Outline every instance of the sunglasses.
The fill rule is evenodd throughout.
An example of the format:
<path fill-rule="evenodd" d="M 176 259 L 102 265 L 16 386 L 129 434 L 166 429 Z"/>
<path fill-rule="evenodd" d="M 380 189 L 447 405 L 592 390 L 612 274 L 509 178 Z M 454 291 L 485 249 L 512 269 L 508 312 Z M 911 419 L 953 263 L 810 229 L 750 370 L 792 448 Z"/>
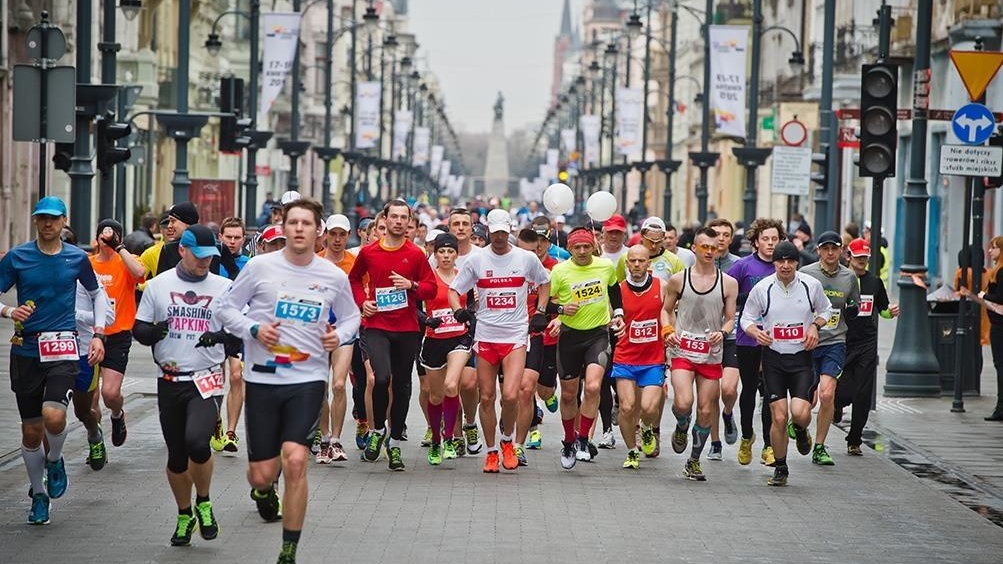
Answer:
<path fill-rule="evenodd" d="M 664 242 L 664 237 L 659 239 L 654 239 L 644 236 L 642 236 L 641 240 L 652 244 L 659 244 Z"/>
<path fill-rule="evenodd" d="M 701 244 L 699 245 L 694 245 L 694 248 L 699 251 L 707 252 L 716 251 L 718 246 L 710 244 Z"/>

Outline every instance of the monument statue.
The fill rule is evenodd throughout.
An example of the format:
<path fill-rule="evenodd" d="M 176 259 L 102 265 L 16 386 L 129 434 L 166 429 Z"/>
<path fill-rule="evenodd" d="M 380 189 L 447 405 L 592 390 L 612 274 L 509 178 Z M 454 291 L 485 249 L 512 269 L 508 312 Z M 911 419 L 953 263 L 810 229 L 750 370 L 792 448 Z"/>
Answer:
<path fill-rule="evenodd" d="M 499 91 L 494 107 L 495 120 L 500 122 L 503 118 L 503 112 L 504 98 L 503 93 Z"/>
<path fill-rule="evenodd" d="M 507 152 L 507 144 L 503 121 L 504 105 L 504 95 L 499 91 L 494 107 L 494 119 L 488 145 L 484 176 L 484 195 L 503 197 L 508 195 L 510 176 Z"/>

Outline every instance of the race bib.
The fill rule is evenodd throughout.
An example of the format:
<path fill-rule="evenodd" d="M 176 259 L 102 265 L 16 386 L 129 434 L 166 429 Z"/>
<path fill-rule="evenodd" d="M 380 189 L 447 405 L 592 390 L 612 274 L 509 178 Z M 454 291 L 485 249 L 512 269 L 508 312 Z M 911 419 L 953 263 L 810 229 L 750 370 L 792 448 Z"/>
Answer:
<path fill-rule="evenodd" d="M 872 315 L 873 310 L 874 296 L 872 295 L 861 295 L 861 300 L 859 306 L 859 311 L 858 316 L 869 317 Z"/>
<path fill-rule="evenodd" d="M 277 297 L 276 305 L 274 311 L 274 319 L 285 325 L 306 327 L 317 324 L 320 319 L 323 303 L 316 297 L 288 292 L 280 292 Z"/>
<path fill-rule="evenodd" d="M 571 286 L 572 299 L 582 305 L 598 302 L 602 300 L 603 296 L 603 290 L 601 280 L 591 280 L 584 282 L 578 283 Z"/>
<path fill-rule="evenodd" d="M 443 320 L 439 327 L 433 330 L 433 334 L 441 334 L 454 332 L 465 328 L 465 324 L 460 322 L 456 321 L 452 310 L 448 308 L 432 310 L 432 316 Z"/>
<path fill-rule="evenodd" d="M 841 315 L 841 311 L 837 310 L 831 314 L 826 323 L 823 329 L 834 329 L 838 326 Z"/>
<path fill-rule="evenodd" d="M 773 326 L 772 331 L 772 337 L 775 342 L 780 343 L 798 343 L 802 342 L 805 336 L 805 325 L 801 322 L 796 322 L 792 323 L 778 323 Z"/>
<path fill-rule="evenodd" d="M 488 310 L 507 311 L 516 311 L 516 299 L 517 293 L 514 291 L 489 291 L 486 295 L 486 305 Z"/>
<path fill-rule="evenodd" d="M 398 310 L 407 307 L 408 301 L 405 289 L 399 289 L 392 287 L 387 287 L 383 288 L 376 288 L 375 293 L 376 303 L 378 312 L 384 312 Z"/>
<path fill-rule="evenodd" d="M 709 357 L 711 350 L 711 345 L 706 334 L 698 334 L 685 331 L 680 331 L 679 342 L 679 347 L 680 355 L 688 359 L 697 363 L 705 363 Z"/>
<path fill-rule="evenodd" d="M 628 341 L 631 343 L 640 344 L 658 341 L 658 319 L 649 319 L 647 320 L 632 320 L 628 329 Z"/>
<path fill-rule="evenodd" d="M 222 371 L 214 371 L 211 370 L 197 373 L 193 376 L 193 380 L 202 398 L 207 399 L 214 396 L 219 396 L 223 395 L 224 389 L 224 376 Z"/>
<path fill-rule="evenodd" d="M 69 361 L 79 361 L 80 357 L 76 335 L 72 332 L 44 332 L 39 334 L 38 339 L 38 345 L 39 357 L 41 362 Z"/>

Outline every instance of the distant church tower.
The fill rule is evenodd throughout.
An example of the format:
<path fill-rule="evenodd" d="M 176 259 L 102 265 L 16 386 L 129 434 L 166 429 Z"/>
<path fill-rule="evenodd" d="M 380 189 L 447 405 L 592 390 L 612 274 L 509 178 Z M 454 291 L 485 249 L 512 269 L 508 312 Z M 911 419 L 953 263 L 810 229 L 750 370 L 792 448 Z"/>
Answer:
<path fill-rule="evenodd" d="M 551 92 L 551 103 L 554 103 L 563 83 L 564 64 L 578 47 L 578 37 L 572 26 L 571 19 L 570 0 L 564 0 L 561 21 L 560 32 L 555 39 L 554 46 L 552 83 Z"/>

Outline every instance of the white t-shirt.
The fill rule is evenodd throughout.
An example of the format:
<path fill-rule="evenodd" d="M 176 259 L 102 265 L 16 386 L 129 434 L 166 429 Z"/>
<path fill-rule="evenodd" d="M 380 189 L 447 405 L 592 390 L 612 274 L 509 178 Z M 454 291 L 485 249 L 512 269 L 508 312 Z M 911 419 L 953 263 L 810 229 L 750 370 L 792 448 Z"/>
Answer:
<path fill-rule="evenodd" d="M 471 253 L 450 286 L 462 295 L 477 286 L 478 304 L 475 340 L 479 342 L 525 344 L 528 337 L 528 284 L 543 284 L 549 282 L 551 275 L 534 253 L 512 246 L 507 254 L 499 255 L 489 248 L 475 254 Z"/>
<path fill-rule="evenodd" d="M 352 295 L 347 276 L 342 270 L 324 258 L 315 256 L 307 266 L 297 266 L 287 261 L 282 251 L 253 257 L 242 270 L 222 300 L 219 316 L 227 330 L 243 339 L 245 347 L 245 379 L 249 382 L 268 384 L 290 384 L 328 380 L 330 354 L 324 350 L 321 339 L 332 319 L 339 339 L 343 343 L 350 342 L 357 333 L 361 317 Z M 267 348 L 250 333 L 253 325 L 279 321 L 279 343 Z"/>
<path fill-rule="evenodd" d="M 774 339 L 769 348 L 780 354 L 795 354 L 804 350 L 803 340 L 810 326 L 818 318 L 829 319 L 831 311 L 831 305 L 820 282 L 812 276 L 797 272 L 794 280 L 786 287 L 778 280 L 776 274 L 771 275 L 758 282 L 752 289 L 743 308 L 740 323 L 742 329 L 746 331 L 754 324 L 758 324 Z"/>
<path fill-rule="evenodd" d="M 610 260 L 613 265 L 618 264 L 620 257 L 624 256 L 627 252 L 628 248 L 626 245 L 621 245 L 621 247 L 618 251 L 611 253 L 604 250 L 603 248 L 602 257 Z"/>
<path fill-rule="evenodd" d="M 484 252 L 484 249 L 475 245 L 471 244 L 470 250 L 467 254 L 463 255 L 458 254 L 455 263 L 455 267 L 458 269 L 462 268 L 463 264 L 471 257 L 479 253 Z M 434 252 L 428 257 L 429 263 L 433 270 L 438 268 L 436 256 Z"/>
<path fill-rule="evenodd" d="M 223 345 L 195 348 L 199 337 L 203 332 L 220 330 L 219 309 L 221 300 L 230 284 L 229 279 L 210 273 L 201 282 L 186 282 L 177 275 L 176 269 L 170 269 L 153 278 L 147 284 L 137 311 L 136 320 L 150 323 L 167 322 L 168 335 L 153 346 L 153 356 L 156 363 L 164 370 L 172 372 L 200 372 L 214 367 L 225 361 L 225 351 Z"/>

